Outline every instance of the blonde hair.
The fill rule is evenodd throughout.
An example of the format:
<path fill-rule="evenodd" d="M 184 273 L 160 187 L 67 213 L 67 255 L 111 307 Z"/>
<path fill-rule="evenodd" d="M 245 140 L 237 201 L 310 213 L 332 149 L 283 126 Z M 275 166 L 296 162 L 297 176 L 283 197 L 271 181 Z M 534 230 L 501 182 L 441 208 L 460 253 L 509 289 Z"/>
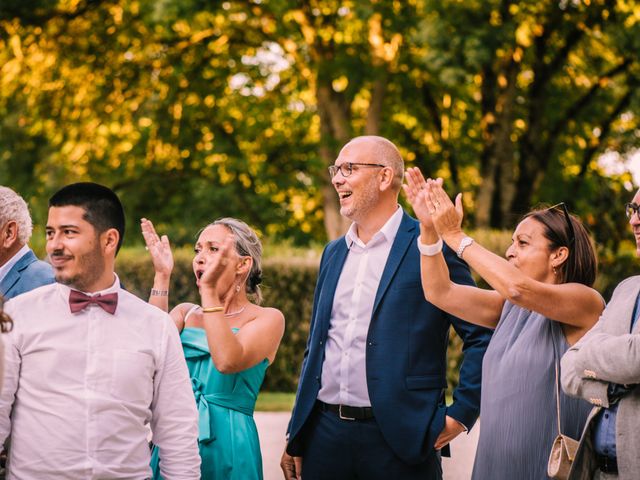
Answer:
<path fill-rule="evenodd" d="M 262 295 L 260 285 L 262 281 L 262 271 L 261 267 L 262 253 L 262 245 L 255 231 L 244 222 L 235 218 L 225 217 L 216 220 L 208 226 L 222 225 L 231 231 L 235 239 L 235 247 L 238 254 L 242 256 L 248 256 L 252 258 L 252 266 L 245 282 L 245 290 L 247 294 L 253 297 L 255 303 L 260 304 L 262 301 Z"/>

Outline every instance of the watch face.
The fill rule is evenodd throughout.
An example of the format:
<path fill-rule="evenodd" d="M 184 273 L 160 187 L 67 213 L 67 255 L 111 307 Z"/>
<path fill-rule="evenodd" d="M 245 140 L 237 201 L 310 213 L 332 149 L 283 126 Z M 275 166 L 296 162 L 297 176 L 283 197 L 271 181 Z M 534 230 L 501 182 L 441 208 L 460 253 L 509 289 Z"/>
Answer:
<path fill-rule="evenodd" d="M 463 238 L 460 244 L 456 253 L 459 258 L 462 258 L 462 254 L 465 248 L 471 244 L 472 242 L 473 244 L 473 240 L 472 238 L 467 236 Z"/>

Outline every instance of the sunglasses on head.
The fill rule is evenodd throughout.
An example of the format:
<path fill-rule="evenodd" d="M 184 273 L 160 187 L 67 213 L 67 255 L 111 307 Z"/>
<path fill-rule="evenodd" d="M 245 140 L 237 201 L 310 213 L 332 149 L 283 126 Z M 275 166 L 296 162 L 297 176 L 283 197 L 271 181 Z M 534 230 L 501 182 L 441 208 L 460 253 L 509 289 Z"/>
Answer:
<path fill-rule="evenodd" d="M 555 209 L 562 211 L 568 228 L 569 236 L 568 246 L 572 246 L 575 241 L 575 233 L 569 212 L 565 202 L 561 202 L 548 208 L 548 210 Z"/>

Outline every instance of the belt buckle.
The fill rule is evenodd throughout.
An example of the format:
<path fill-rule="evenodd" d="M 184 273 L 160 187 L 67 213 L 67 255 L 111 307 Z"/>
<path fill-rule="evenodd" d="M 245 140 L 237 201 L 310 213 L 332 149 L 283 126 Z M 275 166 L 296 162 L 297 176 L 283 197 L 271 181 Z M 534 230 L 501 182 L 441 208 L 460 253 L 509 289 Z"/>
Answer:
<path fill-rule="evenodd" d="M 343 405 L 339 404 L 338 407 L 339 418 L 343 420 L 355 421 L 356 420 L 355 417 L 348 417 L 344 415 L 343 416 L 342 409 Z"/>

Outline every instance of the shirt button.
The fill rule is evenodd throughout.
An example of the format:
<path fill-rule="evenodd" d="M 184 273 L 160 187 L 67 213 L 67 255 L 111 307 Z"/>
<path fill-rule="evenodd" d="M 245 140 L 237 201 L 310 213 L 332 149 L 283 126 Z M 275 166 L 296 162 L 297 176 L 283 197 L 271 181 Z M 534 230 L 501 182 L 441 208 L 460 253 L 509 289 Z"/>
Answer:
<path fill-rule="evenodd" d="M 607 419 L 609 418 L 609 414 L 607 413 L 606 412 L 604 416 L 606 420 Z"/>

